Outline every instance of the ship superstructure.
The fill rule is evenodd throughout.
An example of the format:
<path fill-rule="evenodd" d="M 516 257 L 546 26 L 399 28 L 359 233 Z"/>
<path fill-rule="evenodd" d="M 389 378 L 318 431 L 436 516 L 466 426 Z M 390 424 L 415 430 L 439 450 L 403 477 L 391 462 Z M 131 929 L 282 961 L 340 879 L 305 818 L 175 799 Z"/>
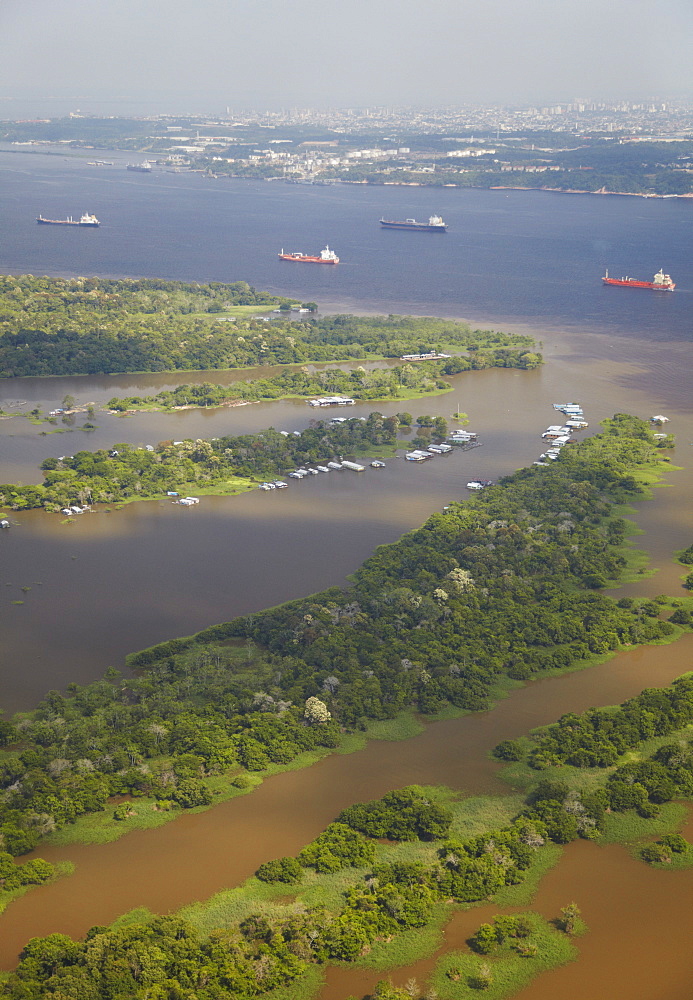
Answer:
<path fill-rule="evenodd" d="M 298 252 L 286 252 L 282 249 L 278 255 L 280 259 L 290 261 L 323 264 L 338 264 L 340 259 L 333 250 L 332 251 L 327 244 L 318 256 L 308 255 Z"/>
<path fill-rule="evenodd" d="M 381 218 L 380 223 L 381 227 L 391 229 L 398 229 L 425 232 L 445 232 L 448 227 L 441 217 L 437 215 L 432 215 L 427 222 L 417 222 L 414 218 L 401 221 L 388 220 Z"/>
<path fill-rule="evenodd" d="M 644 281 L 628 277 L 623 277 L 619 279 L 613 278 L 609 278 L 608 269 L 602 279 L 604 284 L 618 286 L 644 288 L 659 290 L 673 291 L 676 287 L 670 275 L 664 273 L 662 269 L 655 274 L 652 281 Z"/>

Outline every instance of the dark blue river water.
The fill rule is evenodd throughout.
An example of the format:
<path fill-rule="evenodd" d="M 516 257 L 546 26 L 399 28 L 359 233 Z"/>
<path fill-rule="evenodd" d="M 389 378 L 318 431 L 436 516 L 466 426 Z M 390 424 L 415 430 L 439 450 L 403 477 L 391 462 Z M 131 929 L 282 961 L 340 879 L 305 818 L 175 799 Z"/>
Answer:
<path fill-rule="evenodd" d="M 693 260 L 691 232 L 693 201 L 515 191 L 492 191 L 351 185 L 313 186 L 207 178 L 198 174 L 175 174 L 156 169 L 149 175 L 125 171 L 125 162 L 142 158 L 133 154 L 93 152 L 67 156 L 0 151 L 0 273 L 147 276 L 186 280 L 247 281 L 259 288 L 293 295 L 334 308 L 455 315 L 486 324 L 514 322 L 548 328 L 594 330 L 658 341 L 690 339 L 693 325 Z M 600 279 L 607 266 L 611 273 L 648 279 L 662 266 L 678 284 L 674 294 L 604 287 Z M 426 217 L 439 212 L 450 226 L 446 235 L 380 230 L 378 218 Z M 328 242 L 343 261 L 336 268 L 293 264 L 277 260 L 279 249 L 318 252 Z M 95 212 L 103 225 L 96 231 L 36 226 L 36 214 L 57 218 Z M 112 159 L 116 166 L 93 167 L 86 162 L 94 157 Z"/>

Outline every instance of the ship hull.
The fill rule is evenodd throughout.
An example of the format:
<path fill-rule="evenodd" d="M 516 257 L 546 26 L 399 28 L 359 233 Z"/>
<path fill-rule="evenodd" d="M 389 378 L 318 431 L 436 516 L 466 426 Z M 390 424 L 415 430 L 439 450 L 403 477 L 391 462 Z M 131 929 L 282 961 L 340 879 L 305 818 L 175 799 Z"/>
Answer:
<path fill-rule="evenodd" d="M 97 228 L 101 224 L 98 222 L 83 222 L 72 220 L 53 220 L 41 218 L 40 217 L 36 220 L 39 225 L 49 225 L 68 226 L 84 228 Z"/>
<path fill-rule="evenodd" d="M 622 287 L 641 288 L 666 291 L 673 291 L 675 287 L 675 282 L 665 283 L 661 283 L 649 282 L 626 278 L 622 279 L 606 278 L 603 277 L 602 280 L 605 285 L 609 285 Z"/>
<path fill-rule="evenodd" d="M 431 225 L 427 223 L 416 223 L 380 220 L 381 227 L 385 229 L 393 229 L 422 232 L 443 233 L 447 231 L 447 224 Z"/>
<path fill-rule="evenodd" d="M 279 254 L 279 259 L 292 262 L 309 263 L 328 265 L 334 265 L 338 263 L 338 259 L 322 259 L 318 257 L 303 255 L 299 256 L 288 254 Z"/>

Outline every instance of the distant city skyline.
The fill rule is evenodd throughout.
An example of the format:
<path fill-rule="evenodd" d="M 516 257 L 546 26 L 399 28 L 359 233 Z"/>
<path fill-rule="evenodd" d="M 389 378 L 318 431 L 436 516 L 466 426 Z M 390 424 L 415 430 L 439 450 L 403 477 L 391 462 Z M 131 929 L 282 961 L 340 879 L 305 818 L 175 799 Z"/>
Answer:
<path fill-rule="evenodd" d="M 226 107 L 259 109 L 394 106 L 437 107 L 472 103 L 535 104 L 598 100 L 693 97 L 693 4 L 688 0 L 670 0 L 665 17 L 653 15 L 651 3 L 640 0 L 577 0 L 570 6 L 544 0 L 486 0 L 483 6 L 463 0 L 350 0 L 349 5 L 321 6 L 305 0 L 146 0 L 0 0 L 0 118 L 11 100 L 102 103 L 113 108 L 147 106 L 147 112 L 223 112 Z"/>

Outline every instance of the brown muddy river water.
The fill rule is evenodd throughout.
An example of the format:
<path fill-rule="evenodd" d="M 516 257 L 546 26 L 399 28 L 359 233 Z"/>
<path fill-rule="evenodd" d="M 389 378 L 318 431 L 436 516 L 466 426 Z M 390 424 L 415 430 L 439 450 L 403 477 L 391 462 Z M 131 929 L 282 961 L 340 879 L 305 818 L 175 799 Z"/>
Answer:
<path fill-rule="evenodd" d="M 314 477 L 279 493 L 207 499 L 193 510 L 154 501 L 86 515 L 69 524 L 41 512 L 12 515 L 13 529 L 0 533 L 0 611 L 3 631 L 2 700 L 7 709 L 30 707 L 47 688 L 93 679 L 131 650 L 343 581 L 377 545 L 394 539 L 464 492 L 464 483 L 473 476 L 493 478 L 533 461 L 542 449 L 540 433 L 553 419 L 552 401 L 580 399 L 592 428 L 615 411 L 668 414 L 678 444 L 672 460 L 685 469 L 669 473 L 652 502 L 638 503 L 639 545 L 651 555 L 657 574 L 623 589 L 630 594 L 678 593 L 681 571 L 670 555 L 693 540 L 691 448 L 693 427 L 687 347 L 583 333 L 578 340 L 546 333 L 543 346 L 550 363 L 536 372 L 490 371 L 456 377 L 454 393 L 429 400 L 356 406 L 355 415 L 374 409 L 449 415 L 459 406 L 468 413 L 484 447 L 415 465 L 389 459 L 386 469 Z M 371 743 L 362 753 L 328 758 L 311 769 L 274 776 L 255 792 L 196 816 L 184 816 L 156 831 L 131 833 L 112 845 L 41 850 L 49 860 L 72 859 L 78 867 L 72 877 L 36 890 L 12 904 L 0 919 L 0 965 L 9 968 L 28 937 L 58 931 L 77 935 L 140 904 L 162 913 L 241 881 L 266 859 L 296 852 L 348 804 L 412 782 L 444 783 L 473 792 L 504 792 L 487 751 L 500 740 L 552 721 L 565 712 L 620 701 L 651 685 L 664 684 L 693 666 L 693 634 L 671 646 L 638 648 L 584 672 L 529 684 L 486 714 L 428 725 L 421 735 L 404 743 Z M 520 995 L 527 1000 L 595 997 L 678 1000 L 690 997 L 692 873 L 654 872 L 619 848 L 577 843 L 543 882 L 534 906 L 548 917 L 575 898 L 591 930 L 578 941 L 581 959 L 543 977 Z M 80 431 L 43 437 L 21 417 L 0 422 L 0 446 L 10 468 L 26 482 L 35 481 L 40 459 L 124 440 L 146 443 L 161 439 L 246 432 L 270 425 L 291 431 L 305 426 L 312 415 L 304 403 L 281 402 L 221 410 L 138 416 L 127 421 L 99 414 L 94 438 Z M 12 400 L 45 399 L 57 404 L 66 392 L 101 402 L 112 395 L 148 391 L 152 376 L 84 381 L 77 393 L 67 380 L 16 380 L 2 390 Z M 338 969 L 330 971 L 322 1000 L 364 994 L 380 976 Z M 481 909 L 454 918 L 446 931 L 446 947 L 459 947 L 487 913 Z M 426 978 L 429 962 L 393 975 L 395 982 Z"/>

